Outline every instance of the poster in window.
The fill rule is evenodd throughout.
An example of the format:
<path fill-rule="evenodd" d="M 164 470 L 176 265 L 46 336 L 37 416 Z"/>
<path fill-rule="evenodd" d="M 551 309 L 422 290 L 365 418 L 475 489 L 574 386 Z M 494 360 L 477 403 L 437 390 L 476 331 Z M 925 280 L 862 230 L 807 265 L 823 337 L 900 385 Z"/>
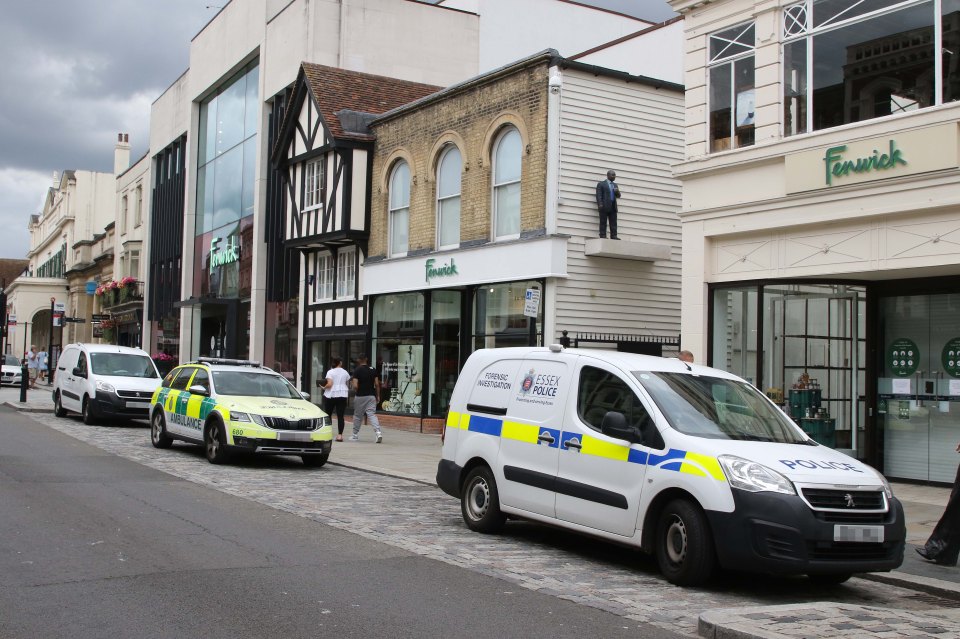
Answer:
<path fill-rule="evenodd" d="M 738 93 L 736 101 L 736 127 L 753 125 L 755 116 L 755 90 L 751 88 Z"/>

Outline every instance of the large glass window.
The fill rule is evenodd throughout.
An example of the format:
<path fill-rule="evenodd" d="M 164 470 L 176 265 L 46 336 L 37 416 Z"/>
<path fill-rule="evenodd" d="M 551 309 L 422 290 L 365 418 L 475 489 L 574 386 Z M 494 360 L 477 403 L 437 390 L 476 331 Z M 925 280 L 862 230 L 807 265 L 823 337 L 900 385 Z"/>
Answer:
<path fill-rule="evenodd" d="M 754 67 L 755 29 L 753 23 L 737 25 L 709 36 L 709 102 L 710 150 L 717 152 L 754 144 L 754 122 L 755 100 Z"/>
<path fill-rule="evenodd" d="M 474 349 L 500 347 L 537 345 L 542 343 L 543 304 L 536 319 L 523 314 L 527 288 L 543 288 L 538 281 L 521 281 L 486 286 L 477 288 L 473 312 L 473 335 Z"/>
<path fill-rule="evenodd" d="M 372 313 L 373 349 L 381 381 L 381 410 L 391 412 L 420 414 L 422 405 L 424 314 L 424 296 L 420 293 L 381 296 L 375 300 Z"/>
<path fill-rule="evenodd" d="M 750 381 L 755 379 L 757 367 L 757 318 L 756 309 L 758 296 L 756 287 L 740 289 L 718 289 L 714 291 L 713 302 L 712 342 L 713 346 L 712 361 L 713 366 L 730 372 Z"/>
<path fill-rule="evenodd" d="M 941 15 L 937 15 L 937 3 L 932 1 L 860 0 L 808 0 L 784 9 L 783 19 L 785 135 L 792 135 L 919 109 L 958 99 L 958 49 L 960 42 L 960 0 L 945 0 L 939 4 Z M 941 55 L 936 54 L 939 38 Z"/>
<path fill-rule="evenodd" d="M 461 314 L 461 293 L 457 291 L 433 291 L 431 298 L 431 341 L 432 347 L 429 371 L 431 396 L 427 414 L 442 415 L 447 411 L 454 386 L 459 373 Z"/>
<path fill-rule="evenodd" d="M 316 290 L 315 301 L 327 301 L 333 299 L 334 285 L 334 265 L 333 256 L 329 253 L 323 253 L 317 255 L 316 276 Z"/>
<path fill-rule="evenodd" d="M 455 145 L 448 145 L 441 155 L 438 167 L 437 190 L 437 248 L 455 248 L 459 246 L 460 238 L 461 186 L 462 162 L 461 153 Z"/>
<path fill-rule="evenodd" d="M 336 295 L 337 299 L 349 299 L 355 297 L 356 271 L 356 251 L 354 247 L 339 250 L 337 257 L 336 288 Z"/>
<path fill-rule="evenodd" d="M 410 171 L 407 162 L 400 161 L 395 166 L 391 175 L 389 188 L 388 239 L 389 254 L 394 257 L 407 255 L 408 247 L 409 221 L 410 191 Z"/>
<path fill-rule="evenodd" d="M 510 239 L 519 237 L 521 223 L 520 208 L 522 141 L 517 128 L 508 127 L 500 135 L 495 143 L 493 179 L 494 233 L 495 239 Z"/>

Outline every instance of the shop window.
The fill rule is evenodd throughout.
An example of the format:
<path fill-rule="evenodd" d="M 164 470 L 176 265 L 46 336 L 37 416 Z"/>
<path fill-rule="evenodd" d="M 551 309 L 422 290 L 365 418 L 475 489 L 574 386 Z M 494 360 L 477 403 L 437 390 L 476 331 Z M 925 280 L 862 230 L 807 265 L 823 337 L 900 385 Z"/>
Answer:
<path fill-rule="evenodd" d="M 323 204 L 322 191 L 322 186 L 324 179 L 324 162 L 322 158 L 318 160 L 307 162 L 304 171 L 304 183 L 305 191 L 303 208 L 306 210 L 317 208 Z"/>
<path fill-rule="evenodd" d="M 459 371 L 461 319 L 461 302 L 462 294 L 458 291 L 434 291 L 431 296 L 430 333 L 432 348 L 430 355 L 429 378 L 431 393 L 428 414 L 435 415 L 442 415 L 448 410 L 451 396 Z"/>
<path fill-rule="evenodd" d="M 332 300 L 334 295 L 334 261 L 333 256 L 329 253 L 317 254 L 315 284 L 316 288 L 315 297 L 315 301 L 319 302 Z"/>
<path fill-rule="evenodd" d="M 373 347 L 375 362 L 381 381 L 380 409 L 388 412 L 420 414 L 422 409 L 423 370 L 424 306 L 424 296 L 420 293 L 381 296 L 375 300 L 372 313 Z"/>
<path fill-rule="evenodd" d="M 405 256 L 408 250 L 410 191 L 410 172 L 408 163 L 401 161 L 396 164 L 392 172 L 389 185 L 388 238 L 389 256 L 394 257 Z"/>
<path fill-rule="evenodd" d="M 782 27 L 784 68 L 784 135 L 788 136 L 920 109 L 958 99 L 960 95 L 960 28 L 960 0 L 943 0 L 938 18 L 937 4 L 931 1 L 907 3 L 895 0 L 809 0 L 784 8 Z M 939 77 L 937 71 L 936 41 L 942 37 Z"/>
<path fill-rule="evenodd" d="M 754 67 L 755 30 L 753 23 L 739 25 L 711 35 L 709 39 L 709 119 L 710 151 L 717 152 L 752 145 L 754 141 L 755 100 Z"/>
<path fill-rule="evenodd" d="M 712 331 L 713 341 L 712 366 L 733 373 L 751 382 L 756 378 L 757 353 L 757 289 L 753 287 L 748 289 L 716 289 L 713 294 L 713 314 Z"/>
<path fill-rule="evenodd" d="M 473 312 L 473 349 L 536 345 L 542 342 L 541 335 L 543 315 L 542 306 L 537 318 L 528 317 L 523 313 L 527 288 L 541 288 L 540 283 L 535 281 L 522 281 L 480 287 L 476 291 Z"/>
<path fill-rule="evenodd" d="M 462 159 L 460 151 L 456 146 L 451 144 L 446 147 L 442 153 L 438 166 L 437 189 L 437 245 L 439 249 L 455 248 L 459 247 L 460 237 L 461 194 Z"/>
<path fill-rule="evenodd" d="M 336 286 L 336 299 L 350 299 L 355 297 L 356 281 L 356 251 L 354 247 L 340 250 L 337 255 Z"/>
<path fill-rule="evenodd" d="M 521 223 L 520 207 L 522 142 L 518 129 L 508 126 L 499 136 L 495 144 L 493 177 L 494 235 L 495 239 L 514 239 L 520 237 Z"/>

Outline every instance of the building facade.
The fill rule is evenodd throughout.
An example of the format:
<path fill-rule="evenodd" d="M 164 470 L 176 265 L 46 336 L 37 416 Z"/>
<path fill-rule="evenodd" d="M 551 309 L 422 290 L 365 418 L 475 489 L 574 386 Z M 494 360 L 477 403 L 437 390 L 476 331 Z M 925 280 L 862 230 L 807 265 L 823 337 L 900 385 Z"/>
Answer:
<path fill-rule="evenodd" d="M 671 176 L 670 165 L 682 158 L 682 87 L 566 60 L 555 51 L 546 51 L 476 77 L 375 118 L 370 127 L 376 136 L 369 255 L 364 266 L 361 291 L 369 297 L 371 351 L 384 386 L 379 409 L 390 414 L 414 416 L 434 428 L 446 411 L 455 380 L 467 356 L 477 349 L 560 342 L 565 331 L 575 339 L 604 335 L 606 346 L 662 354 L 664 344 L 677 345 L 680 271 L 679 183 Z M 620 201 L 620 240 L 599 239 L 595 187 L 615 167 L 623 196 Z"/>
<path fill-rule="evenodd" d="M 686 160 L 675 168 L 683 184 L 683 340 L 713 365 L 743 375 L 779 403 L 816 439 L 875 465 L 890 477 L 937 482 L 952 481 L 957 467 L 955 448 L 960 430 L 960 283 L 960 217 L 958 157 L 960 6 L 956 1 L 857 3 L 719 1 L 705 5 L 679 0 L 670 4 L 684 15 L 686 35 Z"/>

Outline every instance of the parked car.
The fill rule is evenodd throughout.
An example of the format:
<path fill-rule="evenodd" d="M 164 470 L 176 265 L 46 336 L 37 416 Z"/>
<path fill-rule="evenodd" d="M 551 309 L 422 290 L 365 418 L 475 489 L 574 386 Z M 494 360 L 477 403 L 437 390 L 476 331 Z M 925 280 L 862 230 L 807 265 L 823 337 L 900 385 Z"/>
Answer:
<path fill-rule="evenodd" d="M 666 580 L 679 585 L 699 585 L 708 580 L 715 567 L 775 574 L 806 574 L 820 583 L 840 583 L 855 573 L 894 570 L 903 560 L 906 532 L 903 508 L 880 473 L 862 462 L 816 442 L 749 382 L 725 372 L 672 359 L 616 352 L 566 349 L 554 344 L 548 348 L 481 349 L 470 355 L 455 386 L 445 427 L 436 483 L 449 495 L 459 498 L 466 526 L 481 533 L 497 532 L 509 517 L 536 520 L 635 546 L 654 555 Z"/>
<path fill-rule="evenodd" d="M 5 354 L 2 360 L 2 377 L 0 377 L 0 384 L 9 385 L 17 385 L 21 384 L 22 370 L 20 361 L 15 355 Z"/>
<path fill-rule="evenodd" d="M 175 440 L 202 444 L 208 461 L 215 464 L 224 463 L 236 452 L 276 455 L 298 455 L 307 467 L 321 467 L 327 462 L 332 446 L 332 428 L 325 420 L 326 414 L 280 374 L 253 361 L 229 359 L 201 358 L 197 361 L 178 366 L 166 376 L 151 401 L 151 442 L 156 448 L 169 448 Z"/>
<path fill-rule="evenodd" d="M 136 348 L 99 344 L 75 343 L 65 347 L 58 362 L 53 387 L 54 412 L 57 417 L 65 417 L 69 410 L 81 414 L 85 423 L 92 424 L 107 418 L 149 418 L 150 398 L 161 383 L 161 378 L 152 359 L 145 351 Z"/>

